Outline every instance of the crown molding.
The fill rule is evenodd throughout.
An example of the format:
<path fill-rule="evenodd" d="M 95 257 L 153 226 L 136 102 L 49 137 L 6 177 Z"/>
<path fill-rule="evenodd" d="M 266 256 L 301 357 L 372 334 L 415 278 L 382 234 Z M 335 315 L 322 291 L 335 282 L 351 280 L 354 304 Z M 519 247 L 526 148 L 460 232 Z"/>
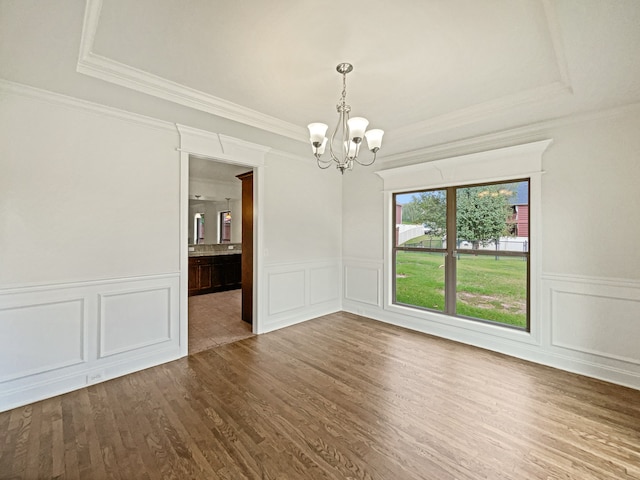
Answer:
<path fill-rule="evenodd" d="M 77 72 L 153 96 L 270 132 L 300 141 L 307 141 L 305 130 L 299 126 L 205 93 L 133 67 L 93 53 L 93 48 L 102 6 L 102 0 L 87 0 L 80 44 L 79 56 L 76 68 Z"/>
<path fill-rule="evenodd" d="M 175 132 L 175 125 L 169 122 L 115 108 L 38 88 L 0 79 L 0 93 L 5 94 L 10 94 L 34 99 L 51 104 L 84 111 L 102 116 L 106 116 L 145 126 L 162 130 Z"/>
<path fill-rule="evenodd" d="M 521 106 L 538 103 L 551 98 L 572 93 L 572 88 L 561 81 L 557 81 L 547 85 L 504 96 L 494 100 L 474 105 L 421 121 L 412 124 L 395 130 L 393 134 L 394 143 L 417 137 L 427 132 L 431 134 L 447 131 L 488 120 L 500 114 Z"/>
<path fill-rule="evenodd" d="M 551 0 L 541 0 L 554 58 L 559 78 L 548 84 L 518 92 L 430 118 L 398 129 L 393 132 L 394 142 L 401 142 L 407 139 L 416 137 L 425 132 L 434 133 L 451 130 L 490 119 L 498 115 L 522 106 L 539 103 L 557 97 L 574 94 L 571 82 L 559 24 L 556 13 Z"/>
<path fill-rule="evenodd" d="M 136 68 L 99 55 L 92 51 L 99 23 L 103 0 L 87 0 L 77 65 L 78 72 L 176 103 L 299 141 L 308 142 L 306 131 L 302 127 L 242 106 Z M 558 73 L 559 79 L 546 85 L 502 97 L 431 118 L 394 130 L 393 135 L 394 143 L 418 136 L 426 131 L 433 133 L 450 130 L 482 121 L 520 106 L 531 104 L 561 95 L 572 93 L 568 70 L 557 19 L 551 0 L 541 0 Z"/>
<path fill-rule="evenodd" d="M 478 136 L 467 138 L 383 157 L 379 159 L 381 164 L 392 163 L 396 161 L 405 161 L 416 160 L 429 161 L 446 156 L 457 156 L 465 154 L 474 149 L 487 149 L 503 147 L 505 142 L 514 143 L 531 141 L 541 134 L 547 134 L 550 129 L 560 128 L 574 124 L 613 117 L 636 111 L 640 112 L 640 102 L 636 103 L 583 113 L 569 115 L 510 129 Z"/>

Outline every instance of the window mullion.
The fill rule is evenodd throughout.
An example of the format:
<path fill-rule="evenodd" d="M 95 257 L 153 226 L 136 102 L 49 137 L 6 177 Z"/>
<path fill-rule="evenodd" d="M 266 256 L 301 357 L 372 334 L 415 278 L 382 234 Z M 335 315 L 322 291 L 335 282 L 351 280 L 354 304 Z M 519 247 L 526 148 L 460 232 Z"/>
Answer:
<path fill-rule="evenodd" d="M 445 272 L 445 312 L 452 315 L 456 314 L 456 259 L 455 255 L 457 231 L 456 224 L 456 194 L 454 186 L 446 189 L 447 202 L 446 221 L 446 230 L 447 234 L 446 241 Z"/>

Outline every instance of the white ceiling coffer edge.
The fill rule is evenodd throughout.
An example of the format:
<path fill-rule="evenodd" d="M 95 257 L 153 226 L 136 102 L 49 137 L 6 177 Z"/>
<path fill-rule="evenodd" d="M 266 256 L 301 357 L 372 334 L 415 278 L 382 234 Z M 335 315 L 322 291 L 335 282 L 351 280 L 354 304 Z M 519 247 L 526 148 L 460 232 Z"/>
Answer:
<path fill-rule="evenodd" d="M 86 7 L 81 37 L 80 49 L 76 70 L 80 73 L 192 108 L 305 143 L 309 140 L 303 127 L 223 99 L 97 54 L 93 53 L 94 41 L 99 24 L 103 0 L 86 0 Z M 395 144 L 411 139 L 425 132 L 434 133 L 450 130 L 490 119 L 522 106 L 559 98 L 573 93 L 555 9 L 551 0 L 540 0 L 544 12 L 546 29 L 558 78 L 545 85 L 505 95 L 496 99 L 476 104 L 395 129 L 389 139 Z"/>
<path fill-rule="evenodd" d="M 374 172 L 383 179 L 385 192 L 412 191 L 412 190 L 434 188 L 470 183 L 477 183 L 506 180 L 544 173 L 542 169 L 542 155 L 551 143 L 551 139 L 539 141 L 437 160 L 378 171 Z"/>
<path fill-rule="evenodd" d="M 203 92 L 99 55 L 92 52 L 96 33 L 99 23 L 103 0 L 87 0 L 80 43 L 80 50 L 76 68 L 77 72 L 198 110 L 205 112 L 303 142 L 308 141 L 304 128 Z"/>
<path fill-rule="evenodd" d="M 432 146 L 405 153 L 391 155 L 384 158 L 384 163 L 389 164 L 400 161 L 428 161 L 443 158 L 442 156 L 453 157 L 465 154 L 471 150 L 487 150 L 499 148 L 506 142 L 511 143 L 527 143 L 538 140 L 538 136 L 551 129 L 567 126 L 573 124 L 618 116 L 630 112 L 640 112 L 640 103 L 618 106 L 607 109 L 566 116 L 494 133 L 459 140 Z"/>
<path fill-rule="evenodd" d="M 570 78 L 566 57 L 556 13 L 551 0 L 542 0 L 547 26 L 560 79 L 547 85 L 504 96 L 492 101 L 485 102 L 422 121 L 394 131 L 393 135 L 396 142 L 413 137 L 422 131 L 428 131 L 432 133 L 456 128 L 473 123 L 479 122 L 492 116 L 523 105 L 532 104 L 562 95 L 569 95 L 574 93 Z"/>

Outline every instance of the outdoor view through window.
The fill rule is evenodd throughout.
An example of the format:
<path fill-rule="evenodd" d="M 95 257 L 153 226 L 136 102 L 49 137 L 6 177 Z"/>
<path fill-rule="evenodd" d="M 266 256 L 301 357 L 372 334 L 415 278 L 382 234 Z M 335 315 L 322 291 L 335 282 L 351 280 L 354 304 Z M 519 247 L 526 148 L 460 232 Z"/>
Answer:
<path fill-rule="evenodd" d="M 394 303 L 529 330 L 529 181 L 525 179 L 499 183 L 450 187 L 439 189 L 394 194 L 395 241 L 393 250 L 394 280 Z"/>

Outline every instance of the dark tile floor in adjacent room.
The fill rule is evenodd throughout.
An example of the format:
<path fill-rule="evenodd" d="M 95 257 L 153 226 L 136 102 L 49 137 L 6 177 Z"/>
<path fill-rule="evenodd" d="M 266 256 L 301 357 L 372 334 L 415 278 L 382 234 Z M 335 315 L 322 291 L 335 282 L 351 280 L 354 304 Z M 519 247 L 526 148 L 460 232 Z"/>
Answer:
<path fill-rule="evenodd" d="M 241 289 L 189 297 L 189 354 L 197 353 L 221 345 L 230 343 L 253 336 L 250 324 L 245 322 L 241 319 Z"/>

